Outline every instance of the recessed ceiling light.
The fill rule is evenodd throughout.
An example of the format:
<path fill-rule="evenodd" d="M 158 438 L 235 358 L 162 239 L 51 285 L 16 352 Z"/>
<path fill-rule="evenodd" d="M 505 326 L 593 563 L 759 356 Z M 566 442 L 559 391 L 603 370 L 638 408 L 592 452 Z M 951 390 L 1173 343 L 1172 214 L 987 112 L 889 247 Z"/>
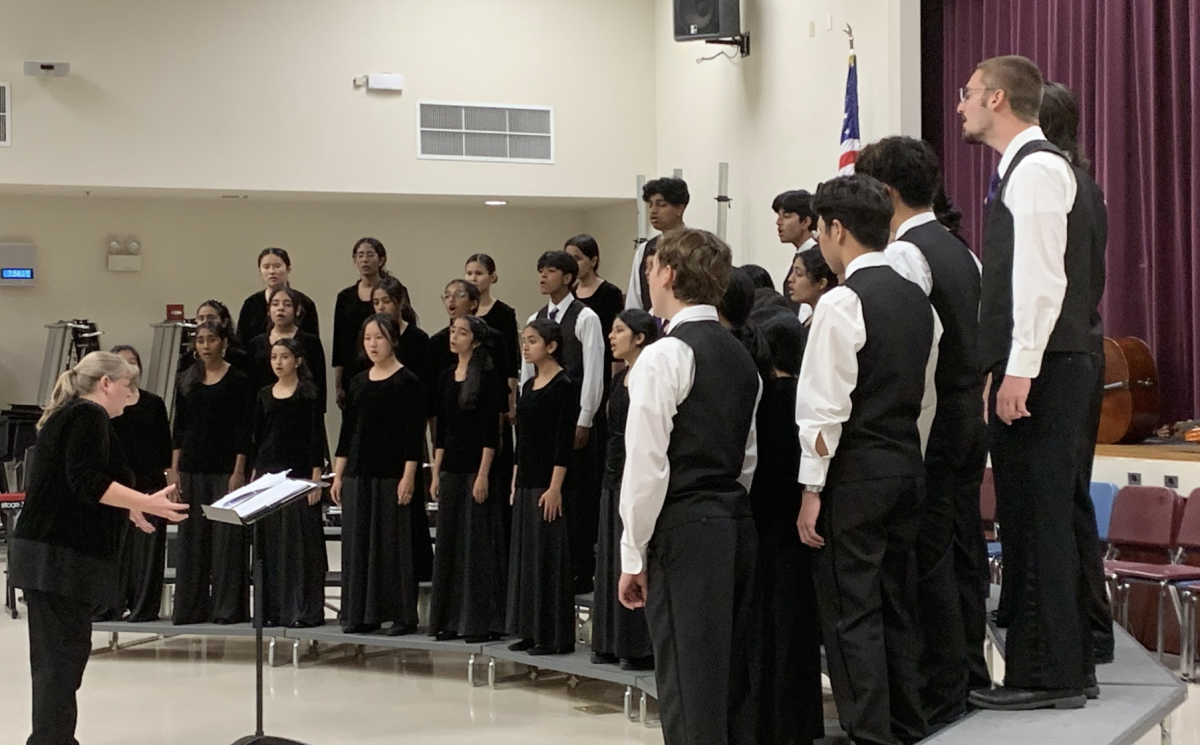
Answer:
<path fill-rule="evenodd" d="M 501 200 L 487 200 L 483 203 L 487 206 L 506 206 L 508 201 Z"/>

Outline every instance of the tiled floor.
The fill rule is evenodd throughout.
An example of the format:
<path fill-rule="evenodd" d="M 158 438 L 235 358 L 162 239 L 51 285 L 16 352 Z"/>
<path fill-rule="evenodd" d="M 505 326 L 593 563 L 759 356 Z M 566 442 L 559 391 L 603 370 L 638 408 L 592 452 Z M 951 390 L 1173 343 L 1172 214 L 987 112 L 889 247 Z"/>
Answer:
<path fill-rule="evenodd" d="M 290 736 L 315 745 L 438 744 L 486 742 L 490 745 L 538 743 L 606 744 L 663 742 L 661 730 L 626 721 L 622 713 L 623 687 L 588 680 L 571 690 L 562 677 L 510 683 L 496 690 L 466 684 L 466 658 L 457 654 L 382 653 L 363 660 L 328 652 L 320 664 L 307 664 L 298 671 L 289 664 L 266 670 L 266 726 L 268 733 Z M 251 640 L 181 637 L 92 656 L 80 696 L 79 740 L 85 745 L 210 745 L 231 742 L 253 730 L 253 644 Z M 25 621 L 2 617 L 0 627 L 0 745 L 20 745 L 28 732 L 30 694 Z M 1172 718 L 1172 744 L 1200 745 L 1200 697 L 1194 696 Z M 1141 738 L 1138 745 L 1159 745 L 1158 729 Z M 96 648 L 107 646 L 107 634 L 95 635 Z"/>

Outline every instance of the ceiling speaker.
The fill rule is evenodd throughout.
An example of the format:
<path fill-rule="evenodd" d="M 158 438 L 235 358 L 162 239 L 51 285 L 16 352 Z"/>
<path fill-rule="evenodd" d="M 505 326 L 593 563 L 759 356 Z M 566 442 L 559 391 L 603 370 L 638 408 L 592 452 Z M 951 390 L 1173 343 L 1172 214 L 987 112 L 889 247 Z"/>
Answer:
<path fill-rule="evenodd" d="M 674 0 L 675 41 L 718 39 L 730 39 L 740 35 L 740 0 Z"/>

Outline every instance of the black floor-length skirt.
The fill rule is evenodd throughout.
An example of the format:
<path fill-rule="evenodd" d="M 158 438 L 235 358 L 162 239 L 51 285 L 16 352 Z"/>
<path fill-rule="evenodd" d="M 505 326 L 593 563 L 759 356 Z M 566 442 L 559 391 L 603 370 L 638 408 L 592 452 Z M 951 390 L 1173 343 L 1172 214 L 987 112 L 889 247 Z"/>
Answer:
<path fill-rule="evenodd" d="M 519 488 L 515 494 L 510 552 L 507 619 L 508 634 L 522 639 L 533 640 L 537 646 L 557 652 L 569 652 L 574 650 L 575 632 L 574 597 L 572 593 L 572 569 L 566 520 L 561 516 L 550 522 L 546 521 L 538 501 L 546 488 Z"/>
<path fill-rule="evenodd" d="M 320 503 L 311 506 L 303 499 L 267 517 L 263 526 L 264 592 L 264 621 L 267 625 L 290 627 L 309 627 L 321 625 L 324 619 L 324 581 L 328 566 L 323 531 L 322 509 Z"/>
<path fill-rule="evenodd" d="M 211 521 L 204 516 L 201 507 L 219 500 L 227 493 L 230 474 L 202 474 L 180 473 L 180 490 L 189 507 L 188 518 L 178 525 L 178 563 L 175 589 L 173 623 L 178 624 L 207 623 L 242 623 L 249 621 L 249 556 L 247 531 L 243 527 Z"/>
<path fill-rule="evenodd" d="M 426 582 L 431 580 L 433 575 L 433 541 L 430 535 L 430 527 L 427 511 L 429 487 L 426 469 L 423 464 L 417 470 L 413 501 L 414 508 L 412 512 L 412 542 L 413 562 L 418 582 Z M 426 452 L 423 456 L 423 462 L 430 462 Z"/>
<path fill-rule="evenodd" d="M 414 513 L 424 508 L 417 497 L 407 506 L 399 505 L 397 499 L 398 478 L 345 477 L 342 495 L 342 549 L 341 626 L 348 631 L 362 631 L 378 628 L 385 622 L 414 627 L 418 621 L 417 609 L 419 584 L 413 558 Z"/>
<path fill-rule="evenodd" d="M 146 514 L 146 519 L 156 530 L 152 533 L 145 533 L 131 523 L 127 523 L 127 531 L 122 544 L 120 567 L 120 580 L 124 610 L 128 611 L 127 620 L 131 622 L 148 622 L 159 620 L 164 583 L 166 540 L 166 520 Z"/>
<path fill-rule="evenodd" d="M 440 477 L 438 521 L 429 629 L 431 635 L 443 632 L 472 637 L 503 633 L 505 629 L 506 560 L 503 554 L 503 525 L 500 507 L 508 495 L 489 491 L 488 499 L 481 504 L 474 501 L 471 491 L 477 474 L 444 473 Z"/>
<path fill-rule="evenodd" d="M 592 625 L 592 649 L 594 653 L 614 656 L 623 659 L 638 659 L 652 656 L 653 649 L 643 609 L 628 610 L 618 600 L 618 586 L 621 573 L 620 543 L 622 532 L 622 523 L 619 514 L 620 490 L 602 489 L 594 603 L 594 617 Z"/>

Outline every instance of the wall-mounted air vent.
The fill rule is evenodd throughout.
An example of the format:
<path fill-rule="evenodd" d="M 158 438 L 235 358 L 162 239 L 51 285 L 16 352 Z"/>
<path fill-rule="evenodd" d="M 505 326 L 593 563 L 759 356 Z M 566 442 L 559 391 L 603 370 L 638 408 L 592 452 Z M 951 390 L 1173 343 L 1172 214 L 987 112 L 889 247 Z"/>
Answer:
<path fill-rule="evenodd" d="M 11 143 L 10 139 L 11 125 L 10 91 L 9 84 L 5 83 L 0 83 L 0 146 L 9 146 Z"/>
<path fill-rule="evenodd" d="M 550 107 L 514 106 L 498 106 L 445 102 L 420 102 L 418 106 L 419 118 L 418 158 L 433 159 L 535 163 L 554 163 L 553 113 Z"/>

